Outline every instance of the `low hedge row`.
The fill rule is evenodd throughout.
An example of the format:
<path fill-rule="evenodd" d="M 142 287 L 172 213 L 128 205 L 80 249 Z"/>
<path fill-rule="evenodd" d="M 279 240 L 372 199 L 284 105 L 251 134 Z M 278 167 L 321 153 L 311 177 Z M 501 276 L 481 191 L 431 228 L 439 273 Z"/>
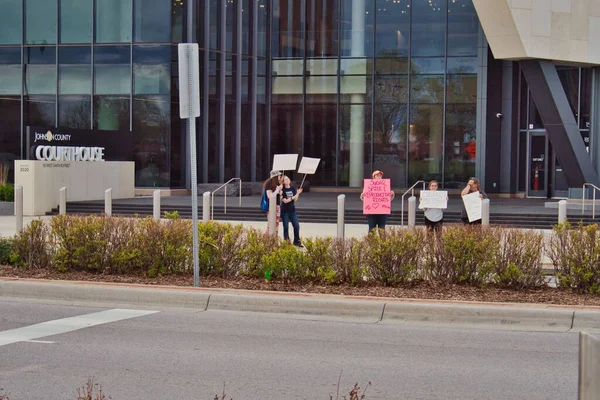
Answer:
<path fill-rule="evenodd" d="M 361 285 L 375 283 L 386 286 L 405 285 L 421 281 L 465 284 L 481 287 L 491 283 L 505 287 L 522 288 L 540 287 L 546 284 L 542 263 L 543 254 L 547 254 L 553 262 L 560 286 L 600 294 L 600 233 L 597 226 L 573 227 L 566 225 L 556 226 L 552 235 L 545 243 L 544 234 L 532 231 L 492 228 L 484 229 L 458 225 L 445 227 L 438 239 L 422 230 L 389 229 L 357 239 L 319 238 L 304 240 L 305 249 L 300 249 L 256 230 L 237 225 L 210 222 L 198 224 L 201 275 L 224 277 L 248 276 L 329 284 Z M 89 216 L 58 216 L 48 220 L 34 220 L 24 231 L 13 238 L 0 241 L 0 263 L 18 265 L 29 268 L 52 268 L 62 271 L 87 271 L 95 273 L 144 275 L 193 274 L 191 221 L 180 219 L 175 215 L 163 220 Z"/>
<path fill-rule="evenodd" d="M 4 185 L 0 185 L 0 201 L 13 202 L 14 200 L 14 186 L 11 184 L 6 184 Z"/>

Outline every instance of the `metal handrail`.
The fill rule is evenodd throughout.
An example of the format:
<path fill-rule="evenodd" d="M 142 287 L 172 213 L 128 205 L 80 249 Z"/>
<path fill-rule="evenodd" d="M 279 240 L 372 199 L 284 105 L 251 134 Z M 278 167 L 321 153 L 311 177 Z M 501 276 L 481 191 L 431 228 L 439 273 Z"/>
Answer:
<path fill-rule="evenodd" d="M 425 188 L 426 182 L 422 180 L 419 180 L 413 184 L 410 188 L 405 191 L 401 198 L 401 226 L 403 226 L 404 218 L 404 196 L 410 192 L 412 192 L 413 197 L 414 195 L 414 189 L 418 184 L 422 183 L 423 185 L 423 190 L 425 190 Z"/>
<path fill-rule="evenodd" d="M 590 183 L 585 183 L 583 184 L 582 197 L 582 216 L 584 213 L 585 208 L 586 192 L 586 187 L 591 187 L 594 189 L 593 192 L 592 214 L 592 219 L 596 218 L 595 217 L 595 207 L 596 195 L 596 191 L 600 191 L 600 188 Z"/>
<path fill-rule="evenodd" d="M 225 187 L 230 183 L 234 181 L 239 180 L 239 205 L 241 208 L 242 198 L 242 182 L 241 178 L 237 177 L 238 178 L 233 178 L 228 181 L 211 193 L 211 220 L 214 220 L 214 199 L 215 193 Z M 224 197 L 224 214 L 226 214 L 227 204 L 227 190 L 225 190 Z"/>

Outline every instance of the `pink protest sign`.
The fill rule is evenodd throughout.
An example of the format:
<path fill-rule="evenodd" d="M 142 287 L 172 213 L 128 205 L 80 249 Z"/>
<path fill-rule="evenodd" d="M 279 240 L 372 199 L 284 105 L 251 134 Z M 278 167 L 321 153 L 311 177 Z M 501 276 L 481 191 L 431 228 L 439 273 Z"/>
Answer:
<path fill-rule="evenodd" d="M 391 192 L 391 184 L 389 179 L 364 179 L 363 214 L 391 214 L 391 201 L 392 197 Z"/>

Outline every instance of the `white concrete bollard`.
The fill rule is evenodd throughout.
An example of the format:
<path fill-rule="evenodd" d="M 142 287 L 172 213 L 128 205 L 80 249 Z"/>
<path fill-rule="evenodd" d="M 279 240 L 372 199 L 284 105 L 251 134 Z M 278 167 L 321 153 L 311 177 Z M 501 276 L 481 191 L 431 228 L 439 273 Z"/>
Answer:
<path fill-rule="evenodd" d="M 565 200 L 560 200 L 558 204 L 559 205 L 558 210 L 558 223 L 563 225 L 566 221 L 567 213 L 567 201 Z"/>
<path fill-rule="evenodd" d="M 274 236 L 278 235 L 277 234 L 276 225 L 276 220 L 277 216 L 276 209 L 277 204 L 276 203 L 277 194 L 273 193 L 272 193 L 269 199 L 269 203 L 268 220 L 269 235 Z"/>
<path fill-rule="evenodd" d="M 580 331 L 579 356 L 579 400 L 593 400 L 600 399 L 600 337 L 585 333 Z"/>
<path fill-rule="evenodd" d="M 19 185 L 20 186 L 15 186 L 14 191 L 14 210 L 16 218 L 16 232 L 18 233 L 23 230 L 23 187 Z"/>
<path fill-rule="evenodd" d="M 112 188 L 111 190 L 110 188 L 105 190 L 105 212 L 106 216 L 112 216 Z"/>
<path fill-rule="evenodd" d="M 211 205 L 210 207 L 211 201 L 210 197 L 211 195 L 211 191 L 207 191 L 203 193 L 203 204 L 202 208 L 203 216 L 202 221 L 204 222 L 208 222 L 210 221 L 211 209 Z"/>
<path fill-rule="evenodd" d="M 337 237 L 343 239 L 345 236 L 345 195 L 344 194 L 338 196 L 337 222 Z"/>
<path fill-rule="evenodd" d="M 59 214 L 62 215 L 66 215 L 67 192 L 67 187 L 63 187 L 60 189 L 59 206 Z"/>
<path fill-rule="evenodd" d="M 416 225 L 416 198 L 415 196 L 411 196 L 408 200 L 408 227 L 413 229 Z"/>
<path fill-rule="evenodd" d="M 483 199 L 482 202 L 482 211 L 481 209 L 482 215 L 482 225 L 485 226 L 489 226 L 490 222 L 490 200 L 488 199 Z"/>
<path fill-rule="evenodd" d="M 153 193 L 153 218 L 156 220 L 160 220 L 161 216 L 161 191 L 156 189 Z"/>

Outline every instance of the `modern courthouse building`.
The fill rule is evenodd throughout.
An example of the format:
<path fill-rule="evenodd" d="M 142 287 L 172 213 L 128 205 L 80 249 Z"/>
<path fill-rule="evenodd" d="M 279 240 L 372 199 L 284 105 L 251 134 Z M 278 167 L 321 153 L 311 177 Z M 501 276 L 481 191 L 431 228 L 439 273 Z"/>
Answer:
<path fill-rule="evenodd" d="M 198 120 L 198 181 L 213 184 L 240 176 L 243 181 L 263 181 L 268 175 L 274 154 L 291 153 L 323 159 L 316 175 L 309 177 L 312 187 L 359 187 L 373 169 L 383 170 L 394 188 L 407 188 L 419 180 L 437 180 L 444 189 L 462 188 L 471 175 L 481 179 L 486 192 L 535 197 L 565 197 L 585 182 L 600 184 L 600 0 L 0 0 L 0 161 L 37 157 L 30 147 L 40 131 L 56 141 L 75 136 L 106 147 L 105 160 L 135 160 L 137 187 L 186 188 L 189 174 L 186 122 L 179 119 L 177 43 L 198 42 L 200 49 L 200 87 L 202 116 Z"/>

